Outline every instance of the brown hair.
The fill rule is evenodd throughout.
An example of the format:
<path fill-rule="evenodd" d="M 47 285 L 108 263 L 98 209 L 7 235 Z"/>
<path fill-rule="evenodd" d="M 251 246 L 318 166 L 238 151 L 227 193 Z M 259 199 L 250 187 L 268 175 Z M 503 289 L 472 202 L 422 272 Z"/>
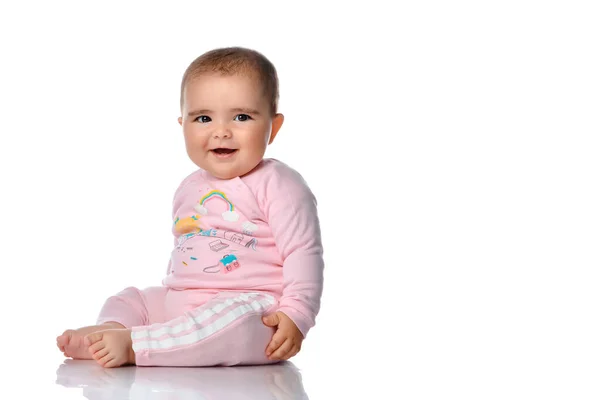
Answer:
<path fill-rule="evenodd" d="M 186 84 L 204 73 L 220 73 L 224 75 L 245 74 L 255 74 L 263 85 L 264 93 L 269 100 L 271 114 L 275 115 L 277 111 L 279 95 L 279 86 L 277 73 L 273 64 L 263 55 L 255 50 L 239 47 L 228 47 L 211 50 L 205 53 L 196 58 L 188 67 L 183 76 L 181 84 L 180 101 L 180 107 L 183 108 L 183 95 Z"/>

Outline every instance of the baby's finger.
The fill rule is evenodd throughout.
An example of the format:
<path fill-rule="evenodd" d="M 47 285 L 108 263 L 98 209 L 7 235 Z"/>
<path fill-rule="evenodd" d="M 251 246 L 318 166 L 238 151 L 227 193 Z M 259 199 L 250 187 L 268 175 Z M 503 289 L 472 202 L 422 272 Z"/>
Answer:
<path fill-rule="evenodd" d="M 294 345 L 290 351 L 284 356 L 283 360 L 287 360 L 293 357 L 297 354 L 298 354 L 299 350 L 298 346 Z"/>
<path fill-rule="evenodd" d="M 273 337 L 266 350 L 266 355 L 269 356 L 275 351 L 285 342 L 286 338 L 280 331 L 277 331 L 273 336 Z"/>
<path fill-rule="evenodd" d="M 289 359 L 294 356 L 297 352 L 297 347 L 294 345 L 291 346 L 293 347 L 280 358 L 282 359 L 280 360 L 285 361 Z"/>
<path fill-rule="evenodd" d="M 273 352 L 269 358 L 272 360 L 280 360 L 294 347 L 293 343 L 291 339 L 287 339 L 275 352 Z"/>

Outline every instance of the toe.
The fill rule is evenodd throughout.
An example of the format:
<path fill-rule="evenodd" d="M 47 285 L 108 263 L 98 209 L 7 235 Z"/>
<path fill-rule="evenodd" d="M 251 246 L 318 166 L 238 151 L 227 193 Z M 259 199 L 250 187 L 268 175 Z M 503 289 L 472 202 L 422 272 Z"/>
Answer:
<path fill-rule="evenodd" d="M 96 360 L 98 360 L 106 356 L 109 352 L 110 351 L 106 348 L 104 348 L 98 351 L 93 354 L 93 358 Z"/>
<path fill-rule="evenodd" d="M 109 361 L 105 364 L 104 365 L 105 368 L 112 368 L 117 367 L 121 365 L 116 358 Z"/>
<path fill-rule="evenodd" d="M 66 348 L 69 344 L 71 339 L 72 331 L 66 331 L 61 335 L 56 338 L 56 340 L 57 346 L 61 352 L 66 352 Z"/>
<path fill-rule="evenodd" d="M 67 345 L 69 342 L 71 335 L 72 334 L 67 332 L 69 331 L 65 331 L 66 332 L 57 337 L 57 343 L 58 345 L 63 347 Z"/>
<path fill-rule="evenodd" d="M 106 364 L 114 359 L 114 357 L 112 354 L 108 353 L 103 357 L 97 360 L 98 363 L 104 367 L 106 367 Z"/>
<path fill-rule="evenodd" d="M 93 344 L 89 347 L 89 351 L 92 355 L 100 350 L 104 349 L 105 347 L 105 342 L 101 340 Z"/>
<path fill-rule="evenodd" d="M 103 333 L 101 332 L 95 332 L 85 336 L 84 341 L 84 343 L 88 346 L 92 345 L 99 341 L 103 339 Z"/>

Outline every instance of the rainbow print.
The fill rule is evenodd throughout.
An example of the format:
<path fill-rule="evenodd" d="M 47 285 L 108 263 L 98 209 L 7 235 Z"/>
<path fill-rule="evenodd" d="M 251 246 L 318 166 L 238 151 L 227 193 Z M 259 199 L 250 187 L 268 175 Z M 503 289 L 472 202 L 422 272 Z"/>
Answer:
<path fill-rule="evenodd" d="M 229 207 L 229 211 L 234 211 L 234 207 L 232 203 L 227 199 L 226 195 L 222 192 L 221 191 L 213 190 L 204 196 L 199 202 L 202 206 L 209 200 L 216 197 L 220 198 L 227 203 Z"/>

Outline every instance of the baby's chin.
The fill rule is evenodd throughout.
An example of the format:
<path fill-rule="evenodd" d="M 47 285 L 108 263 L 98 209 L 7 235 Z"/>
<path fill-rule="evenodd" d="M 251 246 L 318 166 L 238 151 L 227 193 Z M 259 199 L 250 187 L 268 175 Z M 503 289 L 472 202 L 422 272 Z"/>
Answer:
<path fill-rule="evenodd" d="M 240 157 L 240 154 L 236 154 L 234 159 L 221 162 L 211 160 L 211 156 L 202 158 L 190 157 L 194 163 L 201 169 L 207 172 L 214 177 L 224 180 L 233 179 L 237 177 L 241 177 L 253 171 L 263 160 L 264 154 L 261 155 L 257 154 L 253 157 Z"/>
<path fill-rule="evenodd" d="M 257 165 L 245 166 L 239 166 L 230 168 L 217 167 L 210 165 L 206 166 L 199 166 L 213 176 L 220 179 L 225 180 L 233 179 L 245 175 L 254 169 Z"/>
<path fill-rule="evenodd" d="M 243 175 L 245 174 L 227 173 L 221 173 L 217 171 L 206 170 L 208 171 L 211 175 L 217 178 L 224 180 L 234 179 L 235 178 Z"/>

